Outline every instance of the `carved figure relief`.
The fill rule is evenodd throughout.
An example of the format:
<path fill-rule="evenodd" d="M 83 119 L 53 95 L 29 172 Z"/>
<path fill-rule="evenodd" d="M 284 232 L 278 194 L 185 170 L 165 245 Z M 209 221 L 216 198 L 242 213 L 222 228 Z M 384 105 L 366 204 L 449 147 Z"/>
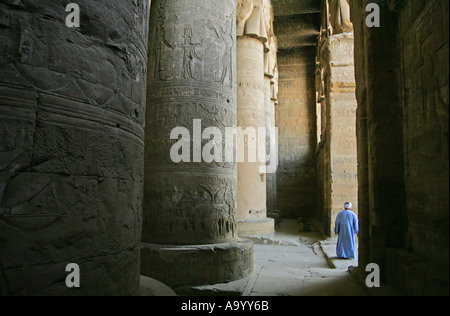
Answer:
<path fill-rule="evenodd" d="M 161 74 L 165 71 L 164 66 L 161 59 L 164 53 L 164 47 L 172 49 L 174 48 L 172 44 L 167 41 L 166 36 L 166 30 L 165 23 L 166 17 L 164 8 L 161 3 L 157 10 L 157 14 L 155 28 L 155 37 L 153 42 L 155 46 L 153 52 L 154 63 L 155 67 L 154 72 L 154 76 L 155 80 L 162 80 Z"/>
<path fill-rule="evenodd" d="M 353 32 L 353 25 L 350 19 L 350 6 L 348 0 L 330 0 L 330 21 L 333 28 L 333 34 L 337 34 L 347 32 Z"/>
<path fill-rule="evenodd" d="M 232 69 L 233 65 L 233 50 L 234 44 L 233 29 L 234 21 L 233 17 L 228 17 L 226 22 L 225 29 L 221 27 L 219 29 L 211 25 L 211 27 L 214 31 L 217 38 L 223 41 L 225 48 L 222 57 L 220 61 L 222 71 L 220 77 L 217 81 L 221 83 L 221 84 L 225 84 L 225 80 L 228 75 L 229 81 L 229 85 L 231 86 L 233 82 L 233 73 Z"/>
<path fill-rule="evenodd" d="M 236 3 L 237 11 L 236 15 L 237 25 L 237 36 L 243 36 L 245 32 L 245 28 L 246 22 L 252 13 L 253 11 L 254 4 L 255 0 L 237 0 Z"/>
<path fill-rule="evenodd" d="M 236 5 L 237 7 L 237 36 L 242 36 L 246 35 L 255 37 L 259 38 L 263 43 L 267 42 L 268 35 L 268 31 L 266 27 L 266 21 L 264 11 L 264 5 L 262 0 L 238 0 Z"/>
<path fill-rule="evenodd" d="M 232 87 L 235 75 L 233 70 L 235 37 L 235 24 L 234 15 L 220 16 L 216 19 L 197 19 L 190 14 L 183 15 L 184 2 L 177 2 L 169 13 L 167 5 L 155 4 L 154 17 L 151 28 L 153 32 L 153 60 L 154 66 L 153 81 L 194 80 L 205 82 L 216 82 L 228 87 Z M 214 2 L 207 2 L 204 7 L 212 10 Z M 223 6 L 223 2 L 219 2 L 218 7 Z M 217 11 L 216 7 L 211 14 Z"/>
<path fill-rule="evenodd" d="M 193 118 L 202 119 L 202 126 L 214 126 L 220 129 L 234 125 L 236 120 L 235 61 L 235 0 L 203 0 L 198 2 L 185 0 L 159 0 L 154 2 L 150 29 L 153 33 L 153 39 L 159 40 L 159 44 L 153 43 L 152 50 L 159 49 L 155 54 L 160 54 L 161 72 L 150 80 L 157 81 L 148 85 L 150 89 L 148 103 L 153 108 L 146 124 L 147 132 L 146 146 L 147 150 L 146 171 L 150 174 L 159 173 L 158 178 L 149 177 L 144 180 L 145 184 L 147 202 L 145 220 L 149 228 L 145 230 L 148 240 L 154 242 L 163 235 L 180 243 L 200 243 L 226 240 L 234 236 L 226 227 L 236 227 L 234 217 L 236 206 L 236 165 L 231 163 L 201 161 L 193 163 L 182 162 L 174 163 L 169 157 L 174 140 L 164 141 L 160 138 L 168 137 L 171 129 L 176 126 L 185 126 L 194 138 Z M 195 232 L 188 241 L 183 234 Z M 189 146 L 193 149 L 194 143 L 189 138 Z M 158 10 L 160 3 L 165 9 Z"/>
<path fill-rule="evenodd" d="M 193 31 L 191 26 L 187 25 L 184 29 L 184 34 L 183 36 L 184 40 L 182 45 L 183 51 L 183 60 L 182 77 L 185 79 L 195 79 L 193 73 L 194 65 L 197 61 L 201 61 L 202 59 L 196 52 L 196 46 L 203 46 L 203 43 L 193 43 L 192 40 L 193 35 Z"/>

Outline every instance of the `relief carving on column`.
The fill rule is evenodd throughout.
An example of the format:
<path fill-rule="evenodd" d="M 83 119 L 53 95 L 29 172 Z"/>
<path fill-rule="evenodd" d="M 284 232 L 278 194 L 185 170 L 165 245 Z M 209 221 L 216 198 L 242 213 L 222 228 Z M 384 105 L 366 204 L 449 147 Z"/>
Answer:
<path fill-rule="evenodd" d="M 259 38 L 263 43 L 267 42 L 268 36 L 268 31 L 266 26 L 265 11 L 269 10 L 271 9 L 264 9 L 268 2 L 270 8 L 270 2 L 266 0 L 237 0 L 236 4 L 237 8 L 237 36 L 242 36 L 246 35 Z"/>
<path fill-rule="evenodd" d="M 224 45 L 223 54 L 220 60 L 221 72 L 220 77 L 216 81 L 224 85 L 226 77 L 228 77 L 230 85 L 232 84 L 234 79 L 233 76 L 232 65 L 233 67 L 233 57 L 234 37 L 230 34 L 234 34 L 233 29 L 234 20 L 233 17 L 229 17 L 227 22 L 224 27 L 217 27 L 211 26 L 211 28 L 215 33 L 218 39 L 222 41 Z"/>
<path fill-rule="evenodd" d="M 276 38 L 273 34 L 269 36 L 268 46 L 269 48 L 265 55 L 265 63 L 264 65 L 265 69 L 264 71 L 266 76 L 273 78 L 274 72 L 275 67 L 276 69 L 277 59 L 277 45 Z"/>
<path fill-rule="evenodd" d="M 273 102 L 274 100 L 274 106 L 278 105 L 278 98 L 279 80 L 278 65 L 276 65 L 274 69 L 274 75 L 272 79 L 273 84 L 271 85 L 272 89 L 271 96 Z"/>
<path fill-rule="evenodd" d="M 333 34 L 337 34 L 349 32 L 353 32 L 353 25 L 350 19 L 350 9 L 349 0 L 329 0 L 330 6 L 330 22 L 333 29 Z"/>
<path fill-rule="evenodd" d="M 165 5 L 155 3 L 155 21 L 150 29 L 152 48 L 151 62 L 153 63 L 154 72 L 150 79 L 155 82 L 167 82 L 177 80 L 195 80 L 205 82 L 215 81 L 231 88 L 235 79 L 233 72 L 233 52 L 235 40 L 230 34 L 234 33 L 235 24 L 234 15 L 218 18 L 211 16 L 206 19 L 198 19 L 193 11 L 188 16 L 177 13 L 187 8 L 185 0 L 175 4 Z M 210 0 L 205 6 L 210 7 L 214 6 L 219 9 L 223 7 L 223 3 Z M 219 70 L 210 65 L 220 65 Z"/>
<path fill-rule="evenodd" d="M 164 65 L 164 61 L 161 60 L 165 54 L 164 53 L 166 48 L 173 50 L 173 45 L 168 42 L 166 35 L 166 16 L 164 8 L 162 5 L 159 5 L 157 9 L 157 13 L 155 25 L 154 39 L 153 42 L 155 46 L 153 51 L 154 69 L 154 76 L 155 80 L 162 80 L 162 78 L 166 78 L 162 74 L 165 70 Z"/>
<path fill-rule="evenodd" d="M 272 77 L 271 82 L 271 97 L 272 101 L 277 101 L 278 99 L 278 71 L 277 50 L 278 52 L 277 44 L 277 40 L 275 36 L 273 36 L 271 40 L 270 50 L 269 55 L 269 73 Z"/>
<path fill-rule="evenodd" d="M 191 25 L 186 25 L 184 29 L 183 42 L 181 46 L 183 49 L 183 64 L 182 77 L 185 79 L 195 79 L 193 73 L 193 69 L 195 65 L 196 61 L 202 61 L 202 59 L 196 52 L 196 46 L 203 46 L 203 38 L 199 43 L 194 43 L 192 39 L 193 37 L 193 31 Z"/>
<path fill-rule="evenodd" d="M 200 139 L 204 128 L 214 126 L 225 136 L 225 128 L 236 125 L 236 71 L 235 0 L 154 0 L 151 15 L 154 19 L 150 19 L 150 35 L 149 50 L 156 55 L 161 48 L 161 68 L 154 59 L 154 65 L 159 72 L 159 77 L 153 72 L 149 71 L 146 126 L 145 182 L 144 218 L 143 241 L 160 244 L 192 245 L 231 241 L 237 237 L 235 214 L 236 210 L 237 193 L 236 165 L 230 162 L 210 161 L 197 157 L 196 140 L 197 134 L 194 120 L 201 121 L 199 127 Z M 185 127 L 189 132 L 189 159 L 176 162 L 171 158 L 171 148 L 179 139 L 168 138 L 176 127 Z M 206 141 L 203 139 L 199 146 L 201 156 Z"/>
<path fill-rule="evenodd" d="M 273 12 L 273 8 L 270 0 L 263 0 L 264 6 L 264 21 L 265 27 L 267 31 L 268 37 L 267 35 L 268 40 L 264 43 L 265 47 L 264 64 L 264 71 L 266 76 L 273 77 L 273 70 L 275 66 L 276 60 L 277 47 L 276 36 L 274 35 L 273 24 L 274 16 Z"/>

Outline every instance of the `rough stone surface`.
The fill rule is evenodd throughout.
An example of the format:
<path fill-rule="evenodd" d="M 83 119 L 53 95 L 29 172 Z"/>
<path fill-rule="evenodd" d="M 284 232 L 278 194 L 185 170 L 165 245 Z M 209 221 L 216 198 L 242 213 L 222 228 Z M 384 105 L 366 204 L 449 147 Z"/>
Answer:
<path fill-rule="evenodd" d="M 317 204 L 317 196 L 315 156 L 315 151 L 317 142 L 316 123 L 315 82 L 314 75 L 317 38 L 320 27 L 320 1 L 275 0 L 273 4 L 275 17 L 274 28 L 278 43 L 278 60 L 279 82 L 278 104 L 276 108 L 276 125 L 279 130 L 278 142 L 279 158 L 279 163 L 277 171 L 277 206 L 283 218 L 312 217 Z"/>
<path fill-rule="evenodd" d="M 264 219 L 252 220 L 238 220 L 238 225 L 241 236 L 247 236 L 268 235 L 273 235 L 274 231 L 274 227 L 275 223 L 273 218 L 262 218 Z"/>
<path fill-rule="evenodd" d="M 278 65 L 277 54 L 278 50 L 277 43 L 277 39 L 273 31 L 273 11 L 271 17 L 271 30 L 269 37 L 269 50 L 265 55 L 265 74 L 264 78 L 265 84 L 264 88 L 265 96 L 265 115 L 266 133 L 267 137 L 266 142 L 266 154 L 270 157 L 269 166 L 272 170 L 266 173 L 266 187 L 267 213 L 269 217 L 273 217 L 275 212 L 277 209 L 277 195 L 276 172 L 278 165 L 278 132 L 276 128 L 275 109 L 278 103 Z"/>
<path fill-rule="evenodd" d="M 320 139 L 316 153 L 317 165 L 317 176 L 319 187 L 319 209 L 316 216 L 321 223 L 320 228 L 322 232 L 328 236 L 333 236 L 335 220 L 337 215 L 347 201 L 353 204 L 353 211 L 358 215 L 358 198 L 356 138 L 356 107 L 354 65 L 353 58 L 354 45 L 353 32 L 321 37 L 317 60 L 319 65 L 316 70 L 317 82 L 317 100 L 319 108 L 317 112 L 319 116 L 317 127 L 320 131 L 319 135 Z M 322 29 L 326 30 L 325 24 Z"/>
<path fill-rule="evenodd" d="M 275 83 L 267 76 L 265 76 L 265 91 L 265 118 L 266 134 L 267 138 L 266 143 L 266 155 L 269 155 L 270 151 L 274 152 L 273 156 L 274 156 L 276 161 L 269 161 L 273 166 L 277 166 L 278 162 L 277 137 L 273 140 L 271 140 L 272 135 L 270 134 L 271 128 L 275 128 L 275 102 L 273 98 L 272 91 L 272 86 Z M 266 172 L 266 198 L 267 214 L 271 214 L 276 210 L 277 200 L 276 191 L 277 193 L 276 184 L 276 168 L 273 172 Z M 272 143 L 272 148 L 271 145 L 271 141 Z"/>
<path fill-rule="evenodd" d="M 295 218 L 301 216 L 312 216 L 317 203 L 315 161 L 316 136 L 315 131 L 315 110 L 314 77 L 315 68 L 314 64 L 315 56 L 315 48 L 305 48 L 294 50 L 280 50 L 278 55 L 280 75 L 279 86 L 279 104 L 276 109 L 276 119 L 279 130 L 279 164 L 277 172 L 277 194 L 278 204 L 282 217 L 289 218 Z"/>
<path fill-rule="evenodd" d="M 148 1 L 114 0 L 106 2 L 77 1 L 81 12 L 81 24 L 79 29 L 67 28 L 66 23 L 65 1 L 7 1 L 0 2 L 0 295 L 124 295 L 137 294 L 139 287 L 139 247 L 141 233 L 144 138 L 145 76 L 147 65 L 147 25 Z M 65 280 L 68 273 L 64 269 L 68 263 L 77 263 L 80 267 L 82 288 L 73 290 L 66 287 Z"/>
<path fill-rule="evenodd" d="M 381 295 L 388 284 L 408 295 L 448 295 L 449 238 L 448 171 L 448 5 L 448 0 L 370 0 L 380 6 L 380 28 L 366 27 L 367 13 L 364 0 L 273 0 L 274 28 L 267 17 L 271 16 L 270 0 L 142 0 L 76 1 L 81 10 L 81 27 L 72 29 L 65 26 L 65 5 L 72 1 L 2 0 L 0 4 L 0 295 L 139 295 L 142 204 L 146 207 L 144 221 L 143 272 L 195 294 L 213 293 L 223 288 L 227 294 L 262 295 L 325 295 L 366 294 L 342 268 L 356 262 L 335 260 L 335 238 L 315 245 L 321 236 L 311 230 L 312 219 L 318 219 L 323 231 L 330 233 L 336 212 L 347 199 L 357 207 L 360 223 L 358 268 L 349 270 L 364 283 L 367 263 L 379 263 L 382 279 Z M 276 123 L 279 128 L 279 166 L 276 181 L 279 212 L 272 209 L 273 182 L 265 175 L 266 203 L 255 208 L 253 219 L 242 223 L 268 224 L 261 210 L 274 211 L 272 216 L 297 218 L 290 227 L 296 232 L 305 231 L 300 237 L 254 235 L 256 255 L 253 269 L 252 243 L 238 239 L 237 201 L 238 197 L 237 167 L 232 163 L 192 162 L 194 145 L 201 148 L 210 140 L 189 141 L 190 162 L 174 163 L 169 157 L 171 146 L 178 140 L 169 138 L 173 127 L 185 126 L 193 138 L 193 119 L 202 119 L 202 127 L 218 127 L 223 136 L 224 126 L 237 126 L 237 35 L 260 42 L 255 65 L 262 66 L 266 78 L 249 79 L 240 85 L 256 92 L 258 111 L 249 111 L 246 119 L 265 123 L 266 129 L 273 121 L 269 96 L 276 105 Z M 65 286 L 66 264 L 74 262 L 81 266 L 81 289 L 70 289 Z M 147 295 L 155 295 L 166 286 L 143 277 Z M 277 62 L 268 57 L 275 41 L 279 50 Z M 358 202 L 348 193 L 354 190 L 356 172 L 358 179 Z M 148 6 L 153 1 L 150 35 L 148 31 Z M 203 284 L 229 281 L 248 275 L 234 283 L 207 286 Z M 356 130 L 354 125 L 354 91 L 357 99 Z M 355 133 L 357 137 L 357 158 L 352 151 Z M 149 78 L 147 112 L 145 91 L 147 74 Z M 351 28 L 354 32 L 354 59 L 351 44 Z M 339 269 L 328 270 L 326 259 Z M 264 107 L 259 101 L 264 89 Z M 351 69 L 354 62 L 356 87 Z"/>
<path fill-rule="evenodd" d="M 143 243 L 141 251 L 141 270 L 143 275 L 151 275 L 153 278 L 163 282 L 174 290 L 179 286 L 182 293 L 185 285 L 191 286 L 213 284 L 236 280 L 247 276 L 252 272 L 253 266 L 253 243 L 245 240 L 238 240 L 229 243 L 205 245 L 172 246 Z"/>
<path fill-rule="evenodd" d="M 259 152 L 265 153 L 262 157 L 266 158 L 267 140 L 261 138 L 260 129 L 268 130 L 269 106 L 266 101 L 270 98 L 270 80 L 267 86 L 265 74 L 270 69 L 270 61 L 265 53 L 270 51 L 272 27 L 271 4 L 269 0 L 259 0 L 254 2 L 252 13 L 245 19 L 243 7 L 238 1 L 237 7 L 239 11 L 238 16 L 238 28 L 244 23 L 243 33 L 238 32 L 237 43 L 237 68 L 238 88 L 237 95 L 238 125 L 244 132 L 243 138 L 238 143 L 238 151 L 244 153 L 244 162 L 238 162 L 238 203 L 239 235 L 244 236 L 250 233 L 256 233 L 259 229 L 261 234 L 273 233 L 275 220 L 266 218 L 267 214 L 267 183 L 266 162 L 261 160 Z M 270 226 L 257 224 L 256 220 L 264 220 Z M 254 133 L 249 132 L 252 128 Z M 262 143 L 258 142 L 262 139 Z"/>
<path fill-rule="evenodd" d="M 143 241 L 148 242 L 166 244 L 205 244 L 219 242 L 226 242 L 237 237 L 236 211 L 237 193 L 236 167 L 234 163 L 206 162 L 200 157 L 201 162 L 194 162 L 195 156 L 191 154 L 188 162 L 174 163 L 170 156 L 171 147 L 179 140 L 170 140 L 171 130 L 179 126 L 189 129 L 191 141 L 190 152 L 196 151 L 193 126 L 194 119 L 201 119 L 201 134 L 206 127 L 218 127 L 225 138 L 225 127 L 236 127 L 236 74 L 235 5 L 233 1 L 216 1 L 208 0 L 201 7 L 188 1 L 153 1 L 151 12 L 149 55 L 149 77 L 148 84 L 145 167 L 145 193 Z M 207 141 L 201 140 L 200 154 Z"/>
<path fill-rule="evenodd" d="M 267 213 L 266 198 L 266 176 L 265 171 L 260 171 L 266 164 L 258 159 L 257 150 L 261 150 L 258 146 L 258 128 L 261 127 L 265 128 L 265 108 L 264 85 L 264 46 L 261 40 L 246 36 L 237 38 L 238 44 L 238 65 L 237 69 L 238 77 L 238 126 L 244 130 L 248 128 L 253 128 L 256 133 L 245 135 L 241 145 L 244 147 L 243 151 L 247 153 L 245 156 L 245 162 L 238 162 L 238 218 L 242 220 L 261 219 L 265 217 Z M 265 152 L 265 141 L 263 151 Z"/>
<path fill-rule="evenodd" d="M 355 278 L 350 275 L 347 268 L 330 268 L 327 258 L 318 242 L 322 240 L 322 235 L 317 232 L 298 232 L 298 224 L 296 220 L 287 220 L 282 222 L 279 229 L 275 235 L 275 240 L 282 240 L 277 244 L 255 244 L 254 256 L 255 268 L 248 283 L 243 291 L 244 295 L 255 296 L 368 296 L 367 289 Z"/>
<path fill-rule="evenodd" d="M 149 278 L 141 275 L 140 280 L 140 296 L 176 296 L 176 294 L 171 288 L 164 284 L 154 279 Z"/>
<path fill-rule="evenodd" d="M 380 13 L 383 18 L 382 27 L 369 29 L 365 25 L 365 9 L 358 1 L 352 1 L 352 20 L 355 27 L 355 61 L 358 108 L 357 113 L 359 204 L 360 226 L 360 267 L 372 262 L 378 263 L 384 278 L 392 285 L 411 295 L 448 295 L 449 236 L 448 169 L 448 1 L 389 1 L 389 5 L 381 1 L 373 1 L 380 5 Z"/>
<path fill-rule="evenodd" d="M 210 139 L 202 139 L 203 129 L 210 127 L 218 129 L 221 134 L 217 144 L 223 149 L 226 127 L 235 127 L 237 123 L 236 94 L 236 32 L 235 17 L 236 3 L 232 0 L 221 1 L 211 0 L 203 1 L 200 6 L 197 1 L 159 0 L 152 1 L 149 38 L 149 60 L 146 129 L 144 199 L 143 247 L 141 257 L 141 268 L 142 274 L 156 279 L 166 284 L 180 286 L 217 283 L 240 278 L 251 272 L 252 242 L 237 243 L 238 234 L 236 217 L 237 201 L 237 171 L 235 162 L 205 161 L 203 151 Z M 183 126 L 189 133 L 190 139 L 184 142 L 188 147 L 189 160 L 175 162 L 171 157 L 171 147 L 180 140 L 170 138 L 172 129 Z M 170 246 L 177 255 L 168 262 L 164 252 L 154 249 L 165 249 Z M 201 120 L 199 128 L 194 126 L 194 120 Z M 198 250 L 184 253 L 182 249 L 194 249 Z M 248 251 L 242 255 L 242 243 Z M 210 245 L 203 248 L 197 245 Z"/>

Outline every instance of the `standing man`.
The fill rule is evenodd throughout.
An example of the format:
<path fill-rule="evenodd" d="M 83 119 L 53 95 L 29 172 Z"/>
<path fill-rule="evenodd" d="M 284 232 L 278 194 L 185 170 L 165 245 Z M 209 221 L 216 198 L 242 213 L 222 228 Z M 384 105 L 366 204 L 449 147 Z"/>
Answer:
<path fill-rule="evenodd" d="M 338 234 L 338 238 L 336 250 L 337 256 L 340 259 L 351 259 L 355 258 L 355 235 L 359 232 L 357 216 L 351 211 L 352 203 L 346 202 L 344 206 L 345 210 L 341 211 L 338 215 L 336 219 L 335 228 L 335 233 Z"/>

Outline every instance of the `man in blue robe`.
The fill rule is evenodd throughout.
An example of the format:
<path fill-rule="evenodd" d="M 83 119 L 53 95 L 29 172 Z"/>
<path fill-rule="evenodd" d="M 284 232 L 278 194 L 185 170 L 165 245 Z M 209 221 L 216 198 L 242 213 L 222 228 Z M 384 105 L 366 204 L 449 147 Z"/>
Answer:
<path fill-rule="evenodd" d="M 340 211 L 336 219 L 335 226 L 335 233 L 338 234 L 338 238 L 336 250 L 337 256 L 340 259 L 351 259 L 355 258 L 355 235 L 357 235 L 359 231 L 358 224 L 358 219 L 356 215 L 351 211 L 352 205 L 350 202 L 346 202 L 344 206 L 346 210 Z"/>

